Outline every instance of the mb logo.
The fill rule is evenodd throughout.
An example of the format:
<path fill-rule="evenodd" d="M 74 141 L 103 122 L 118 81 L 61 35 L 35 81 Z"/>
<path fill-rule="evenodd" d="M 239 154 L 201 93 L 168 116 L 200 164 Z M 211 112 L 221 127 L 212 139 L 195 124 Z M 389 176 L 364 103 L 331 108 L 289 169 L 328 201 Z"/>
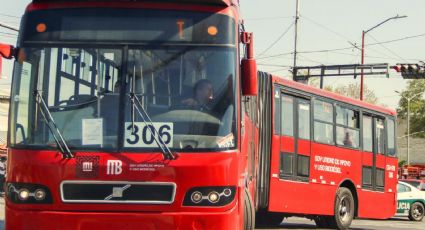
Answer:
<path fill-rule="evenodd" d="M 93 162 L 83 162 L 82 165 L 82 171 L 85 172 L 89 172 L 93 171 Z"/>
<path fill-rule="evenodd" d="M 118 160 L 108 160 L 107 163 L 107 175 L 118 175 L 122 173 L 122 161 Z"/>

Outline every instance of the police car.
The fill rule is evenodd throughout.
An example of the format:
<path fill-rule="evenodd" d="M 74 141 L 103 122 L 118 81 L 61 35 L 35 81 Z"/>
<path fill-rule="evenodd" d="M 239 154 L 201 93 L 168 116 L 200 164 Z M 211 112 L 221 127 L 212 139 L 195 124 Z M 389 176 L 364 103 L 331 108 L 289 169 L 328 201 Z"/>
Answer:
<path fill-rule="evenodd" d="M 396 216 L 408 216 L 409 219 L 413 221 L 420 221 L 424 218 L 425 195 L 425 191 L 421 191 L 417 188 L 407 183 L 399 181 L 397 187 L 397 211 Z"/>

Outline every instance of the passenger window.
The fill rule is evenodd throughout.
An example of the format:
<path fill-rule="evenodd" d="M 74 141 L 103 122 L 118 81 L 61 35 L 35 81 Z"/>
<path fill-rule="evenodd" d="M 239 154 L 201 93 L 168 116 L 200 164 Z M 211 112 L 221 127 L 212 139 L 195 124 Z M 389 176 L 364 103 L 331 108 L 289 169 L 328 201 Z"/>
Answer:
<path fill-rule="evenodd" d="M 330 103 L 325 102 L 318 100 L 317 99 L 314 103 L 314 140 L 317 142 L 328 144 L 334 144 L 334 140 L 333 133 L 334 133 L 333 126 L 334 128 L 333 119 L 333 105 Z"/>
<path fill-rule="evenodd" d="M 295 154 L 285 153 L 281 153 L 281 161 L 280 172 L 281 176 L 288 175 L 292 175 L 293 173 L 293 155 Z"/>
<path fill-rule="evenodd" d="M 376 138 L 375 136 L 377 143 L 377 153 L 380 154 L 384 154 L 385 152 L 385 143 L 384 126 L 384 120 L 382 119 L 377 119 L 376 122 Z"/>
<path fill-rule="evenodd" d="M 363 151 L 369 152 L 373 152 L 373 137 L 372 122 L 372 117 L 364 115 L 363 116 Z"/>
<path fill-rule="evenodd" d="M 371 186 L 372 184 L 372 168 L 370 167 L 364 166 L 362 172 L 362 181 L 364 186 Z"/>
<path fill-rule="evenodd" d="M 309 163 L 310 157 L 301 155 L 298 155 L 298 160 L 297 171 L 298 176 L 308 177 L 309 175 Z"/>
<path fill-rule="evenodd" d="M 385 170 L 383 169 L 378 169 L 380 168 L 376 169 L 376 186 L 378 187 L 382 187 L 380 188 L 384 187 L 385 175 Z"/>
<path fill-rule="evenodd" d="M 387 123 L 387 127 L 388 145 L 388 152 L 389 156 L 396 156 L 395 139 L 395 124 L 394 120 L 388 119 Z"/>
<path fill-rule="evenodd" d="M 298 107 L 298 117 L 299 121 L 298 122 L 299 138 L 302 139 L 310 140 L 310 106 L 309 101 L 299 100 Z"/>
<path fill-rule="evenodd" d="M 318 120 L 330 123 L 333 123 L 333 107 L 331 103 L 323 102 L 325 101 L 316 100 L 314 103 L 314 116 L 315 120 Z"/>
<path fill-rule="evenodd" d="M 274 134 L 276 135 L 280 135 L 281 133 L 281 109 L 280 105 L 281 105 L 280 93 L 280 89 L 278 88 L 275 89 L 274 98 Z"/>
<path fill-rule="evenodd" d="M 359 113 L 356 111 L 337 106 L 337 114 L 336 118 L 337 124 L 337 144 L 353 148 L 359 148 Z"/>
<path fill-rule="evenodd" d="M 286 95 L 282 95 L 281 108 L 282 117 L 281 124 L 281 130 L 283 135 L 288 136 L 294 136 L 294 122 L 293 108 L 294 98 L 290 96 Z"/>

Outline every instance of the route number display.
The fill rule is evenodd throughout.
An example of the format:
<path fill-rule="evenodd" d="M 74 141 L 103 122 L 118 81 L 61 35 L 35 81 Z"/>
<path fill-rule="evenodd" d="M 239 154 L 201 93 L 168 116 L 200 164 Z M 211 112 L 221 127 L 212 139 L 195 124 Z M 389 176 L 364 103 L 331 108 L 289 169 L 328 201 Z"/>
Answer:
<path fill-rule="evenodd" d="M 155 140 L 156 138 L 159 142 L 158 134 L 160 137 L 168 147 L 173 147 L 173 123 L 168 123 L 154 122 L 150 124 L 142 122 L 126 122 L 125 124 L 124 147 L 136 148 L 155 148 L 159 146 Z M 152 133 L 153 129 L 152 128 L 156 129 L 157 133 Z"/>

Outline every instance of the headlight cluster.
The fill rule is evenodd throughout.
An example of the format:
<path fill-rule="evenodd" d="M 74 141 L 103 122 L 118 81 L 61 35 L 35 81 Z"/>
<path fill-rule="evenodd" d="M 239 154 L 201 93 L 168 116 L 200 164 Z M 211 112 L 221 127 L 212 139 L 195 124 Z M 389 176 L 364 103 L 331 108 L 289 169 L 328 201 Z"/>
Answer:
<path fill-rule="evenodd" d="M 6 194 L 7 198 L 14 203 L 21 204 L 45 204 L 52 203 L 52 198 L 51 194 L 49 190 L 46 186 L 37 184 L 17 183 L 9 183 L 5 186 L 7 187 Z"/>
<path fill-rule="evenodd" d="M 183 204 L 185 206 L 223 206 L 229 203 L 234 200 L 235 195 L 236 191 L 236 187 L 196 187 L 191 189 L 186 193 Z"/>

